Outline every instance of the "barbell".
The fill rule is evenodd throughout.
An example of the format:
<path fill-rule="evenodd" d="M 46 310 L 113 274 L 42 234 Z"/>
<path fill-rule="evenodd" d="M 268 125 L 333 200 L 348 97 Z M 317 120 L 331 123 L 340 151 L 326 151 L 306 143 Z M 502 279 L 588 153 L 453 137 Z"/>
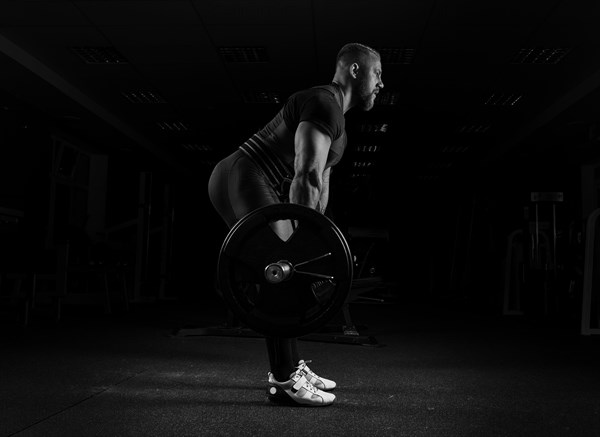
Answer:
<path fill-rule="evenodd" d="M 315 332 L 324 326 L 341 308 L 346 301 L 353 280 L 353 265 L 351 251 L 343 234 L 331 219 L 306 206 L 286 203 L 265 206 L 248 213 L 231 228 L 222 244 L 217 263 L 217 274 L 218 286 L 224 300 L 234 315 L 249 328 L 266 336 L 292 338 Z M 286 241 L 280 238 L 273 228 L 272 223 L 279 220 L 290 220 L 294 225 L 294 231 Z"/>

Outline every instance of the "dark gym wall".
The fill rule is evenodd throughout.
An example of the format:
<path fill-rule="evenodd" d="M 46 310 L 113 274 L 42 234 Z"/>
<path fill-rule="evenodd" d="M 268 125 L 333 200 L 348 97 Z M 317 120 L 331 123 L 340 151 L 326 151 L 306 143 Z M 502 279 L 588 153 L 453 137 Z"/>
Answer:
<path fill-rule="evenodd" d="M 597 163 L 598 153 L 577 135 L 563 135 L 557 138 L 535 138 L 507 155 L 495 166 L 465 180 L 456 180 L 444 186 L 416 191 L 401 184 L 387 192 L 368 192 L 369 183 L 354 188 L 339 182 L 332 197 L 332 212 L 339 227 L 360 225 L 387 228 L 390 234 L 390 241 L 379 267 L 389 281 L 395 283 L 397 295 L 402 298 L 419 300 L 427 304 L 454 303 L 471 307 L 476 311 L 498 314 L 501 310 L 506 238 L 511 231 L 524 226 L 526 208 L 531 207 L 529 198 L 531 191 L 562 191 L 566 200 L 559 206 L 561 233 L 568 254 L 579 249 L 566 240 L 572 229 L 581 231 L 584 218 L 581 209 L 581 166 Z M 195 180 L 191 181 L 161 166 L 149 165 L 135 153 L 109 155 L 106 206 L 106 227 L 110 228 L 137 216 L 140 171 L 153 172 L 153 221 L 161 217 L 162 187 L 170 184 L 175 218 L 168 285 L 170 297 L 199 301 L 215 299 L 214 276 L 219 248 L 227 230 L 207 199 L 206 185 L 211 169 L 199 168 Z M 3 113 L 0 135 L 2 143 L 0 165 L 1 175 L 0 206 L 25 212 L 20 238 L 26 239 L 29 245 L 43 246 L 48 213 L 51 136 L 58 130 L 41 122 L 29 124 Z M 135 255 L 135 233 L 124 231 L 113 235 L 130 258 Z M 254 130 L 254 125 L 228 135 L 228 150 L 232 150 Z M 152 264 L 150 282 L 156 279 L 156 264 Z M 157 293 L 154 283 L 148 292 L 151 297 Z M 338 174 L 339 180 L 344 181 L 343 168 Z M 1 235 L 7 245 L 8 233 Z"/>
<path fill-rule="evenodd" d="M 0 111 L 0 206 L 16 211 L 20 216 L 18 224 L 8 224 L 2 228 L 2 262 L 4 266 L 13 266 L 23 261 L 28 251 L 40 250 L 43 246 L 48 210 L 49 189 L 47 168 L 49 160 L 50 139 L 43 128 L 30 124 L 13 116 L 5 111 Z"/>
<path fill-rule="evenodd" d="M 435 254 L 431 277 L 438 283 L 431 288 L 435 297 L 462 305 L 473 310 L 497 315 L 502 313 L 506 250 L 509 233 L 517 229 L 528 231 L 535 217 L 535 207 L 531 200 L 531 192 L 562 192 L 565 200 L 556 205 L 557 235 L 559 272 L 552 286 L 552 293 L 557 293 L 562 304 L 560 308 L 551 309 L 549 316 L 566 323 L 576 330 L 580 308 L 583 243 L 576 235 L 583 232 L 585 217 L 582 210 L 581 166 L 599 161 L 596 156 L 581 152 L 583 146 L 579 137 L 562 136 L 558 138 L 535 138 L 507 155 L 496 165 L 472 180 L 460 181 L 450 190 L 437 198 L 434 217 L 427 252 Z M 531 277 L 523 292 L 523 298 L 528 301 L 525 315 L 536 315 L 542 312 L 542 299 L 535 295 L 538 285 Z M 540 222 L 549 222 L 552 215 L 550 204 L 539 204 Z M 576 285 L 573 290 L 569 285 L 572 280 Z"/>
<path fill-rule="evenodd" d="M 175 230 L 173 235 L 171 271 L 169 281 L 169 293 L 171 297 L 198 298 L 204 293 L 213 293 L 211 279 L 215 269 L 219 243 L 225 235 L 224 226 L 215 215 L 208 201 L 204 180 L 209 176 L 206 169 L 199 171 L 198 182 L 194 184 L 160 165 L 148 165 L 149 161 L 132 152 L 109 155 L 106 183 L 106 211 L 105 222 L 107 230 L 137 218 L 138 211 L 140 172 L 147 171 L 153 173 L 153 205 L 152 226 L 159 226 L 162 218 L 163 186 L 170 184 L 175 218 Z M 59 138 L 65 134 L 37 114 L 16 114 L 0 108 L 0 206 L 17 214 L 19 223 L 4 225 L 0 237 L 3 248 L 1 261 L 5 272 L 14 269 L 33 269 L 32 260 L 37 258 L 36 253 L 45 252 L 48 234 L 53 134 Z M 93 243 L 102 243 L 94 251 L 95 256 L 115 256 L 133 266 L 135 261 L 136 241 L 135 226 L 119 228 L 107 236 L 108 245 L 100 235 L 88 235 Z M 67 209 L 88 209 L 87 199 L 75 197 L 57 205 L 55 229 L 65 229 L 81 223 L 71 223 Z M 85 153 L 88 139 L 68 134 L 69 144 Z M 156 249 L 150 259 L 151 276 L 157 273 L 156 262 Z M 155 249 L 161 240 L 152 236 L 152 248 Z"/>

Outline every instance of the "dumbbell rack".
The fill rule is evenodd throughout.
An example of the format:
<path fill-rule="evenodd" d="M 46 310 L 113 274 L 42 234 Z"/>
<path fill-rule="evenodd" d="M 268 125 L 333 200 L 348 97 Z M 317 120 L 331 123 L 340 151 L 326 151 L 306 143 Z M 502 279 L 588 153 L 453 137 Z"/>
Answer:
<path fill-rule="evenodd" d="M 350 304 L 362 300 L 366 300 L 378 303 L 384 303 L 383 299 L 372 298 L 361 295 L 376 288 L 382 281 L 380 277 L 367 277 L 353 280 L 351 291 L 346 302 L 342 308 L 343 324 L 339 325 L 331 324 L 326 326 L 318 332 L 301 337 L 300 340 L 311 341 L 316 341 L 369 346 L 382 346 L 374 336 L 360 334 L 365 327 L 356 325 L 350 314 Z"/>

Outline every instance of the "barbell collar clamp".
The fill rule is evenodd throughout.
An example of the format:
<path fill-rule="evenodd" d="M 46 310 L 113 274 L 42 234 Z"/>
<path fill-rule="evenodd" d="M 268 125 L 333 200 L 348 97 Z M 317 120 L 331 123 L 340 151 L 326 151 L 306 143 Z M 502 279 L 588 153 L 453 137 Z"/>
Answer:
<path fill-rule="evenodd" d="M 269 283 L 274 284 L 278 284 L 290 278 L 294 271 L 293 267 L 290 262 L 285 260 L 281 260 L 275 263 L 271 263 L 265 268 L 264 273 L 265 278 Z"/>

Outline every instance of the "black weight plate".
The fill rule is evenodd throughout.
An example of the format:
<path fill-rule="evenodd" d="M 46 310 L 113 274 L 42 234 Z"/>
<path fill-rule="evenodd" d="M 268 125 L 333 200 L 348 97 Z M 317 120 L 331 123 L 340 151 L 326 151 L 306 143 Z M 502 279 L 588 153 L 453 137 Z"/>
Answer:
<path fill-rule="evenodd" d="M 250 213 L 237 222 L 227 235 L 221 248 L 218 263 L 218 276 L 220 288 L 224 298 L 233 313 L 248 327 L 266 336 L 297 337 L 315 332 L 322 327 L 341 309 L 351 288 L 353 271 L 352 258 L 349 247 L 342 233 L 330 219 L 308 207 L 294 204 L 279 204 L 263 207 Z M 278 284 L 268 283 L 264 276 L 265 266 L 285 259 L 297 268 L 290 278 Z M 286 241 L 281 240 L 271 228 L 270 223 L 277 220 L 294 220 L 298 224 L 292 236 Z M 324 279 L 311 274 L 335 277 L 330 284 L 316 285 Z M 303 265 L 297 265 L 309 260 L 314 260 Z"/>

